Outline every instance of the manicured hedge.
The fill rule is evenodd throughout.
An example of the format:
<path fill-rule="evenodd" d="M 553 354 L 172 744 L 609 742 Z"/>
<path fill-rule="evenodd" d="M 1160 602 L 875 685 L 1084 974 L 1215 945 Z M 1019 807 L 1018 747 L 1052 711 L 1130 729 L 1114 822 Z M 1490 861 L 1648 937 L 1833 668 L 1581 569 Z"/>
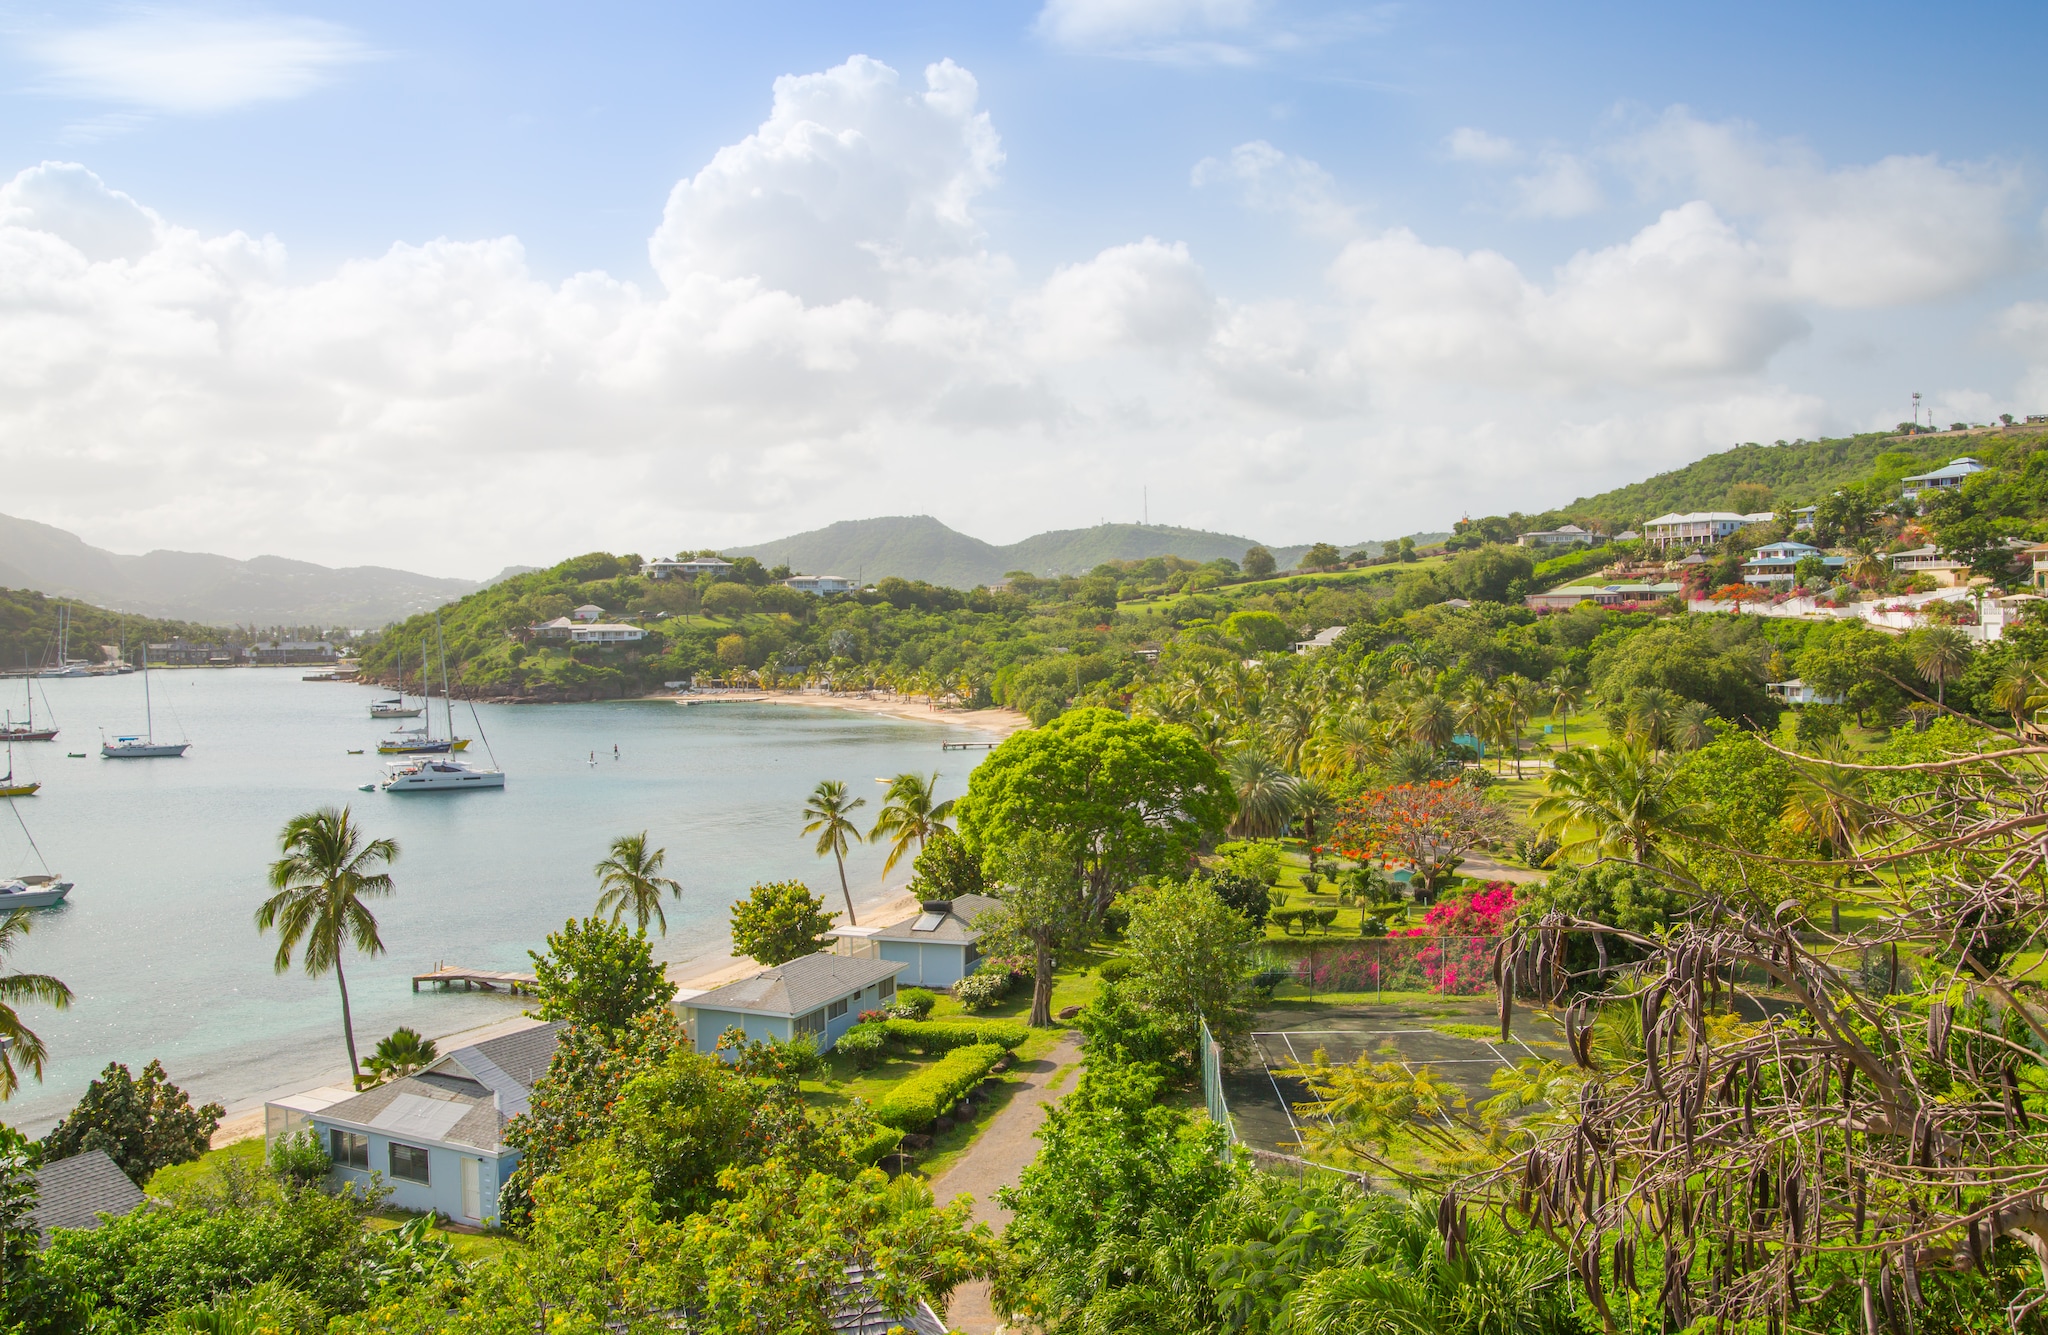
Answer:
<path fill-rule="evenodd" d="M 943 1058 L 892 1088 L 875 1106 L 875 1116 L 883 1125 L 905 1131 L 923 1128 L 952 1107 L 959 1097 L 979 1084 L 1005 1051 L 994 1043 L 983 1043 L 953 1049 Z"/>
<path fill-rule="evenodd" d="M 904 1132 L 890 1126 L 880 1126 L 869 1136 L 849 1148 L 849 1154 L 856 1162 L 866 1165 L 876 1164 L 885 1156 L 895 1151 L 903 1138 Z"/>
<path fill-rule="evenodd" d="M 994 1044 L 1005 1050 L 1013 1050 L 1024 1042 L 1029 1032 L 1026 1026 L 1015 1021 L 958 1018 L 918 1022 L 894 1019 L 883 1022 L 890 1039 L 907 1045 L 922 1053 L 939 1053 L 974 1044 Z"/>

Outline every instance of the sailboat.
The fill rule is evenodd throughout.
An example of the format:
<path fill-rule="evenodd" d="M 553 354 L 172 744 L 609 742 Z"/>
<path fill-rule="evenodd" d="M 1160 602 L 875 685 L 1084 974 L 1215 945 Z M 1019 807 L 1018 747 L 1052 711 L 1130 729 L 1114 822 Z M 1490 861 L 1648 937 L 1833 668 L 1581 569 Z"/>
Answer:
<path fill-rule="evenodd" d="M 6 804 L 19 823 L 31 849 L 43 868 L 42 872 L 9 877 L 0 874 L 0 915 L 13 910 L 51 907 L 61 904 L 74 885 L 51 873 L 15 803 L 10 800 Z"/>
<path fill-rule="evenodd" d="M 34 795 L 40 788 L 40 782 L 17 782 L 14 777 L 12 751 L 12 742 L 11 737 L 6 744 L 7 766 L 5 775 L 0 777 L 0 797 L 8 798 Z"/>
<path fill-rule="evenodd" d="M 83 662 L 72 662 L 68 658 L 69 603 L 59 603 L 58 608 L 58 626 L 55 664 L 36 673 L 37 677 L 48 678 L 81 677 L 91 675 L 89 665 Z"/>
<path fill-rule="evenodd" d="M 145 696 L 146 720 L 145 734 L 138 736 L 117 736 L 110 741 L 103 741 L 101 752 L 103 758 L 116 759 L 143 758 L 182 757 L 189 746 L 189 742 L 167 743 L 155 743 L 153 733 L 153 706 L 151 700 L 146 641 L 142 653 L 142 673 Z"/>
<path fill-rule="evenodd" d="M 36 728 L 33 711 L 34 686 L 32 673 L 28 667 L 26 650 L 24 652 L 24 684 L 27 701 L 27 718 L 25 723 L 16 723 L 9 712 L 0 731 L 0 736 L 11 742 L 49 741 L 54 740 L 59 730 L 54 727 Z"/>
<path fill-rule="evenodd" d="M 426 643 L 422 640 L 422 702 L 424 714 L 421 728 L 399 730 L 378 745 L 378 753 L 388 755 L 411 755 L 438 754 L 466 750 L 470 739 L 455 737 L 452 720 L 452 696 L 449 717 L 449 738 L 435 738 L 432 733 L 431 694 Z"/>
<path fill-rule="evenodd" d="M 397 794 L 488 789 L 502 789 L 505 785 L 505 773 L 494 767 L 487 768 L 450 757 L 423 756 L 412 760 L 388 762 L 388 777 L 378 786 L 385 792 Z M 448 678 L 445 642 L 440 645 L 448 728 L 451 739 L 454 732 L 452 691 Z M 423 695 L 426 689 L 425 658 L 423 650 Z M 470 705 L 481 736 L 481 719 L 475 719 L 474 702 Z M 441 638 L 438 615 L 436 621 L 437 641 Z M 466 745 L 466 739 L 459 739 L 459 744 Z"/>

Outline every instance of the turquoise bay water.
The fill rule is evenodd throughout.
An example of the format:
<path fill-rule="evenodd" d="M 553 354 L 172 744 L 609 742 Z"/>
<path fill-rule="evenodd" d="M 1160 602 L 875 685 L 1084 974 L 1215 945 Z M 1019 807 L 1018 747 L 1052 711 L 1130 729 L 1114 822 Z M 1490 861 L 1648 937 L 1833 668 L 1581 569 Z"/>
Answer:
<path fill-rule="evenodd" d="M 394 796 L 355 789 L 383 772 L 373 745 L 394 725 L 367 717 L 377 690 L 301 680 L 297 670 L 153 672 L 158 738 L 194 742 L 184 759 L 105 761 L 96 754 L 101 734 L 141 730 L 140 677 L 39 681 L 63 733 L 54 743 L 15 746 L 16 771 L 46 786 L 15 806 L 50 866 L 78 886 L 64 908 L 43 912 L 10 967 L 58 975 L 77 995 L 68 1012 L 32 1005 L 23 1014 L 53 1052 L 43 1085 L 27 1084 L 0 1116 L 37 1133 L 56 1120 L 109 1060 L 139 1067 L 155 1056 L 195 1098 L 237 1106 L 346 1071 L 335 980 L 272 972 L 275 937 L 259 937 L 252 920 L 280 828 L 292 815 L 325 804 L 351 804 L 369 832 L 399 841 L 395 895 L 374 904 L 387 953 L 346 959 L 359 1050 L 403 1023 L 436 1036 L 515 1015 L 520 1003 L 497 995 L 410 991 L 410 977 L 442 962 L 494 969 L 529 969 L 527 952 L 569 916 L 589 913 L 597 892 L 591 869 L 615 835 L 647 830 L 685 890 L 655 951 L 665 961 L 724 960 L 728 906 L 756 881 L 799 877 L 838 908 L 837 872 L 800 835 L 802 801 L 819 779 L 839 778 L 866 801 L 863 829 L 881 802 L 880 776 L 939 770 L 942 797 L 958 795 L 983 751 L 942 752 L 942 740 L 995 740 L 981 731 L 830 708 L 651 701 L 479 709 L 483 730 L 509 780 L 503 792 Z M 0 810 L 0 875 L 39 870 L 20 824 Z M 857 905 L 881 893 L 881 851 L 858 847 L 847 866 Z M 0 682 L 0 703 L 20 714 L 19 680 Z M 457 705 L 457 732 L 474 736 L 468 705 Z"/>

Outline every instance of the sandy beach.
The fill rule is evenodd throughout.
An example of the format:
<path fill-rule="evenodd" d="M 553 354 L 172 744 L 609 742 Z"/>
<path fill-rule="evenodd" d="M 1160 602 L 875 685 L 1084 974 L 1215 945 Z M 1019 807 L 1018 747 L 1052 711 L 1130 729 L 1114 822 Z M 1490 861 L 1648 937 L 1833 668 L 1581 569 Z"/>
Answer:
<path fill-rule="evenodd" d="M 646 698 L 666 700 L 686 707 L 722 703 L 760 703 L 837 708 L 927 722 L 938 722 L 994 732 L 1005 738 L 1030 726 L 1028 718 L 1018 711 L 1002 708 L 972 710 L 942 709 L 921 698 L 881 693 L 831 693 L 812 691 L 755 691 L 735 690 L 686 695 L 665 694 Z"/>

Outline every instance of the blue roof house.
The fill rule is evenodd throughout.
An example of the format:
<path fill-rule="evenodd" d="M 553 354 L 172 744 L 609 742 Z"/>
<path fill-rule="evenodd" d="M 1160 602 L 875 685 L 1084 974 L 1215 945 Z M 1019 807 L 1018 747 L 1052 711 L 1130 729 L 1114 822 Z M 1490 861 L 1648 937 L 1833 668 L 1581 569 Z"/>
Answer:
<path fill-rule="evenodd" d="M 1901 484 L 1901 498 L 1907 501 L 1917 501 L 1924 493 L 1937 493 L 1959 487 L 1967 477 L 1985 470 L 1986 466 L 1973 457 L 1963 456 L 1952 460 L 1942 468 L 1904 478 Z"/>
<path fill-rule="evenodd" d="M 906 966 L 901 962 L 820 952 L 767 969 L 747 978 L 704 992 L 678 994 L 676 1001 L 698 1053 L 715 1053 L 720 1035 L 730 1028 L 741 1029 L 749 1040 L 788 1043 L 800 1034 L 811 1034 L 819 1051 L 829 1051 L 863 1011 L 883 1007 L 896 996 L 896 977 Z"/>
<path fill-rule="evenodd" d="M 331 1183 L 369 1186 L 373 1179 L 391 1190 L 390 1203 L 403 1210 L 436 1213 L 454 1222 L 481 1225 L 495 1223 L 500 1189 L 520 1158 L 502 1139 L 506 1122 L 527 1110 L 530 1091 L 554 1055 L 560 1024 L 541 1024 L 449 1052 L 419 1072 L 302 1114 L 332 1158 Z"/>
<path fill-rule="evenodd" d="M 1765 586 L 1781 582 L 1789 585 L 1794 581 L 1796 566 L 1803 560 L 1810 558 L 1821 559 L 1831 577 L 1843 569 L 1847 558 L 1827 554 L 1817 547 L 1791 540 L 1785 540 L 1757 548 L 1753 557 L 1743 563 L 1743 579 L 1746 584 Z"/>
<path fill-rule="evenodd" d="M 835 954 L 902 962 L 908 967 L 896 978 L 899 985 L 946 989 L 975 971 L 982 959 L 980 944 L 982 933 L 973 923 L 981 914 L 1000 905 L 1000 901 L 990 896 L 966 895 L 950 900 L 922 900 L 919 915 L 893 924 L 834 928 L 827 934 L 836 939 Z"/>

